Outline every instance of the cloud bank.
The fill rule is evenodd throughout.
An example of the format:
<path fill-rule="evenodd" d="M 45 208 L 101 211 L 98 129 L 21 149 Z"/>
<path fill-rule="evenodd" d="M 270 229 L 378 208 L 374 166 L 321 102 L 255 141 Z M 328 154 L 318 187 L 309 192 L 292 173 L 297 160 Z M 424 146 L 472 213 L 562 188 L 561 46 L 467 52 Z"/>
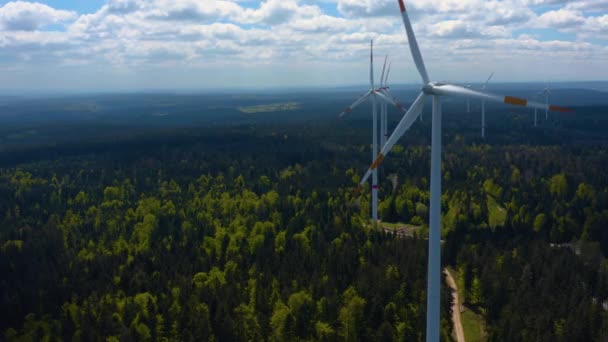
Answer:
<path fill-rule="evenodd" d="M 364 83 L 369 39 L 376 39 L 377 53 L 389 53 L 394 61 L 395 82 L 417 82 L 418 78 L 409 54 L 396 0 L 267 0 L 263 1 L 211 0 L 110 0 L 91 14 L 56 9 L 42 3 L 21 1 L 9 2 L 0 8 L 0 67 L 4 69 L 6 78 L 0 81 L 0 88 L 33 86 L 53 79 L 57 87 L 73 88 L 120 87 L 162 88 L 162 81 L 174 78 L 170 84 L 177 87 L 294 86 Z M 608 72 L 599 67 L 607 62 L 608 0 L 580 1 L 543 0 L 447 0 L 439 2 L 412 0 L 407 3 L 422 51 L 432 71 L 458 81 L 473 81 L 483 78 L 492 71 L 497 71 L 497 79 L 508 81 L 546 79 L 550 73 L 566 80 L 608 78 Z M 65 77 L 67 71 L 83 77 Z"/>

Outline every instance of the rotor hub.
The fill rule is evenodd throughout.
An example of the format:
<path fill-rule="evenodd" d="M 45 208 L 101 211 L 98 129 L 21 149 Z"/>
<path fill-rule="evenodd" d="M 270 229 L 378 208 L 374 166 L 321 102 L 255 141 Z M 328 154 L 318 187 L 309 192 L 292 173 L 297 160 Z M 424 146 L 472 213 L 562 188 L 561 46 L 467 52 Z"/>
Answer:
<path fill-rule="evenodd" d="M 422 87 L 422 92 L 423 92 L 428 95 L 432 95 L 434 94 L 434 90 L 435 84 L 433 83 L 429 83 Z"/>

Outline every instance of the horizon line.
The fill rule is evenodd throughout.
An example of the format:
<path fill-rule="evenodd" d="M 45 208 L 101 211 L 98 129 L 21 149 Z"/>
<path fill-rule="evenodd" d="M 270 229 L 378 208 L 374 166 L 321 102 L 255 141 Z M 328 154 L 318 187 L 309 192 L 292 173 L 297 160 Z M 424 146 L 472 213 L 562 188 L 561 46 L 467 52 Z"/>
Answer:
<path fill-rule="evenodd" d="M 104 88 L 95 89 L 91 88 L 87 89 L 74 89 L 70 88 L 58 89 L 0 89 L 0 97 L 31 96 L 36 96 L 87 95 L 118 94 L 157 94 L 161 93 L 182 94 L 210 94 L 242 92 L 253 92 L 268 91 L 281 93 L 295 91 L 326 90 L 339 90 L 360 87 L 364 88 L 369 87 L 369 84 L 363 83 L 352 83 L 354 84 L 332 85 L 334 86 L 323 85 L 261 86 L 239 87 L 226 86 L 224 87 L 186 87 L 164 88 L 118 88 L 114 89 Z M 586 83 L 604 83 L 608 84 L 608 80 L 578 80 L 558 81 L 552 80 L 550 84 L 555 85 L 577 84 Z M 495 85 L 528 84 L 546 84 L 546 81 L 536 80 L 538 81 L 513 81 L 491 82 Z M 391 87 L 418 87 L 422 84 L 411 82 L 395 83 Z M 448 82 L 456 84 L 482 84 L 485 82 L 464 82 Z"/>

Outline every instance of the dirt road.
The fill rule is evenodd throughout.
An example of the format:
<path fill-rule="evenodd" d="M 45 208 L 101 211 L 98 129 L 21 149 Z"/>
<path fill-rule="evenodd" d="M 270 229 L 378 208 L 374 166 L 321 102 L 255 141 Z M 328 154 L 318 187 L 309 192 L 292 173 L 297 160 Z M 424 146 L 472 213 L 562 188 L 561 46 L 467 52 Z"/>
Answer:
<path fill-rule="evenodd" d="M 446 274 L 446 279 L 449 286 L 452 290 L 453 301 L 452 312 L 452 319 L 456 336 L 457 342 L 465 342 L 464 334 L 462 325 L 461 321 L 460 308 L 461 304 L 459 298 L 457 286 L 455 281 L 448 269 L 444 269 L 444 273 Z"/>

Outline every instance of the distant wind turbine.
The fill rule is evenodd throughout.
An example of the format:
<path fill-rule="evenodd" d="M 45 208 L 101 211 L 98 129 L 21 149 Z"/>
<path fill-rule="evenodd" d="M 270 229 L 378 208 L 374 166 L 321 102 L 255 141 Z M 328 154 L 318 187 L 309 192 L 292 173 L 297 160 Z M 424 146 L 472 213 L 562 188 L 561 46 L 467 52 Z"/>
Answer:
<path fill-rule="evenodd" d="M 440 238 L 441 216 L 441 134 L 442 130 L 441 123 L 442 117 L 441 96 L 470 97 L 513 105 L 559 111 L 569 111 L 568 109 L 530 101 L 510 96 L 502 96 L 474 90 L 451 84 L 432 82 L 430 80 L 403 0 L 398 0 L 412 56 L 423 83 L 422 90 L 402 119 L 366 173 L 361 182 L 362 185 L 378 167 L 398 140 L 411 126 L 423 110 L 425 100 L 427 96 L 432 97 L 433 108 L 432 113 L 431 179 L 430 190 L 430 211 L 429 234 L 428 242 L 429 246 L 427 304 L 427 316 L 426 341 L 438 342 L 440 334 Z"/>
<path fill-rule="evenodd" d="M 549 103 L 549 98 L 552 93 L 550 89 L 550 82 L 548 85 L 547 83 L 545 87 L 540 93 L 539 91 L 538 95 L 545 95 L 545 104 L 548 105 Z M 548 120 L 549 113 L 549 109 L 546 109 L 545 112 L 545 120 Z"/>
<path fill-rule="evenodd" d="M 481 126 L 481 137 L 485 139 L 485 130 L 486 126 L 485 115 L 485 99 L 482 99 L 481 106 L 482 116 L 481 121 L 482 119 Z M 492 72 L 492 73 L 487 80 L 481 89 L 485 91 L 489 82 L 492 78 L 494 76 L 494 72 Z"/>
<path fill-rule="evenodd" d="M 351 112 L 355 108 L 365 101 L 371 96 L 372 102 L 372 113 L 373 121 L 372 128 L 373 132 L 372 137 L 372 160 L 377 159 L 378 147 L 378 135 L 377 103 L 379 99 L 382 108 L 382 104 L 387 103 L 392 105 L 404 113 L 405 110 L 400 103 L 390 96 L 390 92 L 386 89 L 375 87 L 374 80 L 373 51 L 373 40 L 371 41 L 370 56 L 370 90 L 361 96 L 352 104 L 343 111 L 339 116 L 342 117 Z M 372 172 L 373 176 L 372 181 L 372 222 L 378 222 L 378 178 L 377 169 Z M 383 120 L 381 127 L 383 127 L 383 134 L 386 134 L 384 130 L 386 127 L 386 121 Z M 381 84 L 384 84 L 384 69 L 383 71 Z M 380 111 L 383 113 L 386 111 L 382 110 Z"/>
<path fill-rule="evenodd" d="M 383 81 L 379 90 L 381 92 L 388 98 L 392 99 L 393 103 L 392 104 L 400 110 L 404 112 L 404 109 L 395 96 L 392 95 L 388 81 L 389 75 L 391 70 L 392 62 L 389 62 L 388 67 L 386 74 L 385 75 L 383 71 Z M 383 117 L 381 120 L 381 145 L 379 146 L 384 146 L 388 138 L 388 104 L 386 101 L 383 103 L 384 109 L 383 107 L 384 112 Z M 386 64 L 386 58 L 385 60 L 385 66 Z"/>

